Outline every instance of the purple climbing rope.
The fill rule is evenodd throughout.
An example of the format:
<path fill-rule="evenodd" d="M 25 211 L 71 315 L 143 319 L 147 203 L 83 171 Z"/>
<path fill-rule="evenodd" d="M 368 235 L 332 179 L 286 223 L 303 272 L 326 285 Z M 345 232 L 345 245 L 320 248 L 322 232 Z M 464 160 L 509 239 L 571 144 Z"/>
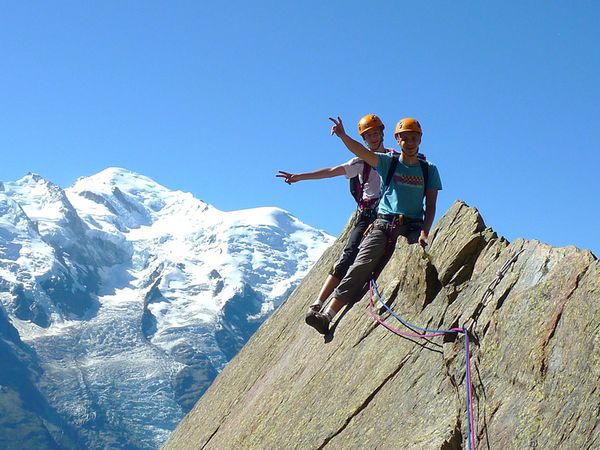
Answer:
<path fill-rule="evenodd" d="M 466 377 L 467 405 L 467 412 L 468 436 L 469 434 L 468 443 L 468 450 L 476 449 L 474 419 L 473 410 L 472 382 L 471 375 L 470 352 L 470 344 L 468 331 L 465 326 L 463 330 L 465 337 L 465 363 L 466 367 L 465 371 Z"/>
<path fill-rule="evenodd" d="M 466 366 L 465 371 L 466 377 L 465 381 L 467 394 L 466 399 L 468 437 L 467 438 L 468 450 L 473 450 L 476 448 L 475 443 L 475 431 L 473 409 L 473 401 L 471 373 L 469 337 L 467 328 L 435 329 L 422 328 L 403 319 L 394 312 L 381 298 L 375 281 L 371 279 L 370 286 L 370 295 L 368 309 L 368 313 L 370 317 L 390 331 L 400 336 L 411 338 L 429 338 L 449 334 L 463 333 L 465 336 L 465 362 Z M 373 295 L 375 291 L 378 300 L 391 315 L 407 327 L 421 330 L 424 333 L 409 333 L 402 331 L 386 322 L 383 318 L 374 312 L 374 308 Z"/>

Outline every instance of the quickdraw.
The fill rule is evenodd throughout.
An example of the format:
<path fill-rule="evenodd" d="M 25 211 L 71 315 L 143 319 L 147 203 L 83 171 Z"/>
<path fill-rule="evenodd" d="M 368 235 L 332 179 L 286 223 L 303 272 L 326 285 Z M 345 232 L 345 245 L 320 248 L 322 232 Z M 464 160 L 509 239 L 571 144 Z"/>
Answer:
<path fill-rule="evenodd" d="M 471 328 L 475 326 L 480 315 L 483 310 L 487 305 L 493 294 L 496 288 L 509 269 L 516 261 L 519 255 L 525 251 L 525 249 L 521 249 L 505 262 L 503 266 L 496 272 L 496 276 L 490 283 L 485 290 L 481 301 L 477 306 L 470 318 L 465 321 L 464 326 L 467 326 L 468 322 L 472 322 Z"/>

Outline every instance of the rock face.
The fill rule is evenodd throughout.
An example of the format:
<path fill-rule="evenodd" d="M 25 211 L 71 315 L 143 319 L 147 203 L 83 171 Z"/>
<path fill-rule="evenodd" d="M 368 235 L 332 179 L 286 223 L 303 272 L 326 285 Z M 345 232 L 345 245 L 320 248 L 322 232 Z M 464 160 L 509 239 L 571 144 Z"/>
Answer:
<path fill-rule="evenodd" d="M 0 308 L 0 359 L 2 366 L 0 373 L 0 448 L 4 450 L 20 450 L 25 448 L 46 449 L 70 449 L 83 448 L 77 441 L 77 432 L 63 420 L 55 409 L 51 407 L 32 381 L 31 377 L 38 379 L 42 370 L 37 362 L 33 353 L 20 339 L 17 331 L 10 323 L 4 312 Z"/>
<path fill-rule="evenodd" d="M 384 301 L 410 322 L 429 328 L 447 328 L 471 324 L 470 344 L 474 419 L 477 448 L 538 449 L 600 449 L 600 330 L 600 266 L 593 253 L 572 247 L 554 248 L 537 241 L 517 240 L 510 244 L 485 225 L 477 210 L 457 201 L 438 223 L 431 236 L 427 253 L 401 239 L 391 260 L 377 280 Z M 164 449 L 285 448 L 391 448 L 449 450 L 467 448 L 464 334 L 455 334 L 427 339 L 402 338 L 374 322 L 366 313 L 369 294 L 337 317 L 333 331 L 324 338 L 303 323 L 304 312 L 317 294 L 328 268 L 341 250 L 346 231 L 325 254 L 287 301 L 266 321 L 220 375 L 165 443 Z M 501 278 L 496 273 L 516 254 L 516 259 Z M 388 322 L 395 320 L 380 305 L 375 310 Z"/>

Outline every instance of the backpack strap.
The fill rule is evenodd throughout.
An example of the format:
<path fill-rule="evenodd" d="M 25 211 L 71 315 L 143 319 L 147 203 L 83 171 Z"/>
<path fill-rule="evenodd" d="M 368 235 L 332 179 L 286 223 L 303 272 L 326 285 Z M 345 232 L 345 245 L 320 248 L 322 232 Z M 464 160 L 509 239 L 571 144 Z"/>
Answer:
<path fill-rule="evenodd" d="M 368 200 L 367 201 L 363 200 L 364 187 L 370 175 L 372 168 L 369 164 L 361 160 L 363 164 L 363 168 L 361 176 L 357 175 L 353 177 L 349 180 L 350 191 L 352 195 L 357 203 L 359 209 L 370 207 L 374 204 L 377 203 L 378 199 Z"/>
<path fill-rule="evenodd" d="M 370 175 L 371 167 L 367 162 L 363 161 L 362 181 L 361 181 L 359 186 L 357 199 L 358 207 L 362 209 L 362 208 L 366 208 L 372 206 L 373 201 L 365 201 L 363 198 L 364 191 L 364 187 Z"/>
<path fill-rule="evenodd" d="M 399 157 L 399 154 L 394 154 L 392 158 L 390 166 L 387 173 L 384 185 L 382 187 L 382 193 L 386 191 L 390 183 L 397 166 Z"/>
<path fill-rule="evenodd" d="M 429 166 L 427 162 L 423 160 L 419 159 L 419 163 L 421 167 L 423 175 L 424 181 L 424 190 L 423 195 L 425 198 L 426 194 L 427 187 L 428 181 L 428 172 Z"/>

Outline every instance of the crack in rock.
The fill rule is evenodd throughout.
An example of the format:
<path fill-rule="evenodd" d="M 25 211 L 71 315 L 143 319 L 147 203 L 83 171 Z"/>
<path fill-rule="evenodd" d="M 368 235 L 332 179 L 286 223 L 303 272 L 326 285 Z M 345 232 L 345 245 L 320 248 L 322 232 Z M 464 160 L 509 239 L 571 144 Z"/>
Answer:
<path fill-rule="evenodd" d="M 573 275 L 567 283 L 565 291 L 559 300 L 555 311 L 546 328 L 546 335 L 542 343 L 542 351 L 543 357 L 540 368 L 540 373 L 543 377 L 546 373 L 548 365 L 548 348 L 550 340 L 553 338 L 561 318 L 566 303 L 578 287 L 579 281 L 585 272 L 586 270 L 579 272 Z"/>
<path fill-rule="evenodd" d="M 389 381 L 394 378 L 406 363 L 412 356 L 413 352 L 409 352 L 403 359 L 395 370 L 389 375 L 383 381 L 378 387 L 374 389 L 361 405 L 359 405 L 355 411 L 349 416 L 341 427 L 329 436 L 328 436 L 318 448 L 320 450 L 326 447 L 330 441 L 343 432 L 354 418 L 363 411 Z"/>

